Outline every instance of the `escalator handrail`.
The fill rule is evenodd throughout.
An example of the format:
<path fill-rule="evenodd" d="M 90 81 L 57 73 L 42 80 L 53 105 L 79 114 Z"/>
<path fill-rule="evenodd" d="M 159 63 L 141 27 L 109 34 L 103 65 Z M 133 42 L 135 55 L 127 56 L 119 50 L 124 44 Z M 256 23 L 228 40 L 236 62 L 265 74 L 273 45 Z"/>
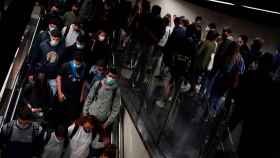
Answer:
<path fill-rule="evenodd" d="M 15 77 L 16 79 L 12 82 L 11 86 L 12 88 L 11 90 L 12 92 L 8 99 L 8 103 L 6 107 L 5 112 L 0 124 L 0 133 L 6 120 L 8 112 L 11 107 L 11 103 L 13 96 L 14 98 L 14 93 L 19 83 L 20 73 L 23 69 L 24 65 L 25 62 L 30 53 L 36 34 L 36 33 L 38 29 L 41 19 L 39 15 L 37 20 L 36 26 L 34 32 L 32 36 L 31 42 L 26 54 L 24 57 L 23 63 L 19 69 L 16 73 Z M 22 42 L 25 42 L 29 40 L 27 39 L 25 39 L 25 33 L 22 37 L 21 42 L 19 45 L 15 54 L 7 75 L 4 83 L 1 90 L 0 95 L 0 102 L 2 101 L 4 92 L 7 88 L 8 81 L 11 76 L 11 73 L 12 71 L 17 57 L 21 46 L 22 46 Z M 17 106 L 18 101 L 17 101 L 15 106 L 14 107 L 12 115 L 13 115 L 11 118 L 15 117 L 14 116 L 14 112 Z M 33 19 L 32 15 L 34 14 L 32 13 L 31 17 L 31 21 Z M 34 10 L 36 6 L 35 4 L 34 8 Z M 26 46 L 26 43 L 23 45 Z M 21 94 L 20 92 L 19 95 Z M 19 97 L 21 96 L 16 96 Z M 28 25 L 27 26 L 28 28 Z"/>

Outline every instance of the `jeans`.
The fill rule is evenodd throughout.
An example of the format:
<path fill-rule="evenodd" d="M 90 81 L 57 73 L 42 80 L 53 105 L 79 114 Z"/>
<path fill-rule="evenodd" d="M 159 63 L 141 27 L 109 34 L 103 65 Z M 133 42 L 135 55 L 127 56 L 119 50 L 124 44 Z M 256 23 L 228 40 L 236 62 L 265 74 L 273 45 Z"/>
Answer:
<path fill-rule="evenodd" d="M 53 96 L 55 96 L 57 91 L 57 86 L 56 79 L 48 79 L 48 83 L 49 85 Z"/>

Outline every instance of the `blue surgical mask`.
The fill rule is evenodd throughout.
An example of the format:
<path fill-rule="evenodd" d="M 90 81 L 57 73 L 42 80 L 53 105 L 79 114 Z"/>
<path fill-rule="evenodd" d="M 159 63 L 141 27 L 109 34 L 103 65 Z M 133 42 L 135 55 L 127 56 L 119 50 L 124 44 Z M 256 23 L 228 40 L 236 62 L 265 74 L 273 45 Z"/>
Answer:
<path fill-rule="evenodd" d="M 97 80 L 101 80 L 105 77 L 104 76 L 103 74 L 98 72 L 95 76 L 95 79 Z"/>

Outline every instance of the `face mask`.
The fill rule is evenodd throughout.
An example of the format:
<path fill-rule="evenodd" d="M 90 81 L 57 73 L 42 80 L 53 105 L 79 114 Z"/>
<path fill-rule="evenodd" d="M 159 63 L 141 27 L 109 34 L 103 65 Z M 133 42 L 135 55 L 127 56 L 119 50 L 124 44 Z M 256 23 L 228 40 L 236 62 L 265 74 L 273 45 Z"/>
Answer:
<path fill-rule="evenodd" d="M 49 26 L 49 30 L 50 32 L 56 29 L 57 28 L 53 26 Z"/>
<path fill-rule="evenodd" d="M 60 43 L 54 40 L 51 40 L 50 43 L 50 45 L 54 47 L 58 45 Z"/>
<path fill-rule="evenodd" d="M 101 41 L 101 42 L 105 40 L 105 36 L 98 36 L 99 41 Z"/>
<path fill-rule="evenodd" d="M 106 80 L 107 85 L 112 86 L 116 83 L 116 80 L 110 77 L 107 77 Z"/>
<path fill-rule="evenodd" d="M 84 47 L 85 46 L 77 42 L 76 45 L 77 48 L 79 49 L 83 49 Z"/>
<path fill-rule="evenodd" d="M 90 133 L 92 130 L 92 129 L 83 128 L 86 133 Z"/>
<path fill-rule="evenodd" d="M 104 78 L 102 73 L 98 72 L 97 73 L 95 76 L 95 79 L 98 80 L 102 80 Z"/>

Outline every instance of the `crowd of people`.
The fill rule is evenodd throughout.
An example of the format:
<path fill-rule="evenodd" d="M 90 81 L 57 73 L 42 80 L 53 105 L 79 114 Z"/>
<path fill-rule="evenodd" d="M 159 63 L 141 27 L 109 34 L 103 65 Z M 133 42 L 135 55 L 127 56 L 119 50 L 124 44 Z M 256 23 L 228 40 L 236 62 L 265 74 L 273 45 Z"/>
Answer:
<path fill-rule="evenodd" d="M 240 157 L 250 157 L 256 151 L 264 157 L 279 154 L 273 145 L 279 137 L 275 126 L 277 123 L 277 100 L 279 88 L 279 71 L 280 67 L 279 60 L 279 46 L 275 45 L 275 52 L 269 52 L 263 49 L 265 42 L 262 38 L 256 37 L 249 41 L 249 36 L 245 34 L 234 34 L 234 28 L 227 26 L 221 26 L 221 33 L 214 22 L 208 24 L 204 27 L 202 17 L 197 16 L 193 22 L 183 16 L 167 14 L 161 17 L 161 7 L 157 5 L 151 6 L 151 2 L 144 0 L 137 1 L 128 20 L 128 27 L 121 28 L 126 32 L 123 45 L 127 47 L 126 51 L 130 60 L 126 63 L 133 71 L 131 79 L 132 87 L 139 87 L 147 82 L 147 76 L 152 76 L 161 80 L 163 84 L 163 90 L 162 95 L 155 103 L 158 107 L 163 108 L 170 102 L 174 102 L 175 94 L 181 91 L 186 95 L 193 97 L 199 97 L 207 100 L 207 115 L 205 121 L 221 119 L 219 118 L 225 118 L 231 133 L 239 123 L 243 122 L 243 129 L 239 147 L 237 152 Z"/>
<path fill-rule="evenodd" d="M 4 125 L 1 131 L 1 136 L 0 141 L 4 148 L 3 153 L 3 157 L 12 158 L 29 158 L 33 157 L 52 158 L 100 158 L 115 158 L 117 155 L 117 146 L 111 143 L 111 135 L 113 122 L 116 121 L 121 107 L 120 100 L 120 93 L 118 72 L 115 67 L 111 64 L 112 54 L 112 49 L 110 43 L 109 35 L 113 30 L 112 24 L 113 16 L 113 10 L 117 5 L 112 1 L 90 1 L 86 0 L 82 1 L 62 1 L 50 0 L 48 1 L 41 1 L 42 11 L 41 19 L 38 32 L 33 43 L 29 58 L 27 64 L 27 74 L 18 108 L 18 114 L 17 119 Z"/>
<path fill-rule="evenodd" d="M 154 77 L 160 78 L 163 82 L 163 96 L 156 101 L 157 106 L 164 107 L 167 102 L 172 101 L 176 91 L 184 90 L 186 85 L 190 83 L 190 90 L 186 90 L 188 96 L 201 96 L 208 99 L 208 118 L 215 118 L 223 111 L 230 111 L 233 101 L 236 106 L 229 123 L 232 131 L 240 120 L 244 120 L 244 128 L 240 148 L 240 156 L 244 157 L 246 146 L 253 144 L 255 149 L 264 148 L 268 150 L 270 146 L 263 147 L 262 143 L 268 143 L 277 134 L 276 130 L 269 134 L 266 129 L 273 129 L 273 123 L 277 120 L 275 108 L 277 93 L 272 93 L 279 89 L 280 55 L 280 47 L 277 47 L 277 52 L 263 52 L 264 41 L 258 37 L 253 40 L 252 45 L 248 44 L 248 37 L 244 34 L 233 37 L 234 28 L 224 27 L 220 35 L 215 23 L 208 24 L 206 28 L 202 28 L 203 18 L 198 15 L 193 23 L 185 17 L 168 14 L 161 16 L 161 7 L 157 5 L 152 6 L 148 0 L 137 0 L 134 7 L 129 1 L 95 0 L 42 0 L 41 5 L 45 9 L 40 26 L 42 30 L 36 37 L 28 64 L 28 72 L 26 81 L 23 91 L 18 119 L 5 125 L 1 133 L 1 143 L 6 145 L 6 158 L 30 158 L 34 156 L 46 158 L 59 158 L 63 157 L 80 158 L 96 157 L 107 158 L 112 158 L 116 156 L 116 146 L 110 144 L 110 134 L 112 125 L 120 110 L 120 95 L 119 72 L 114 66 L 113 51 L 118 51 L 126 55 L 123 65 L 129 64 L 133 71 L 131 79 L 132 87 L 142 84 L 147 73 L 153 73 Z M 267 139 L 260 139 L 254 145 L 254 136 L 258 136 L 260 130 L 264 133 Z M 34 123 L 33 119 L 40 120 L 41 124 Z M 277 148 L 271 148 L 272 152 L 277 152 Z M 258 132 L 254 130 L 261 128 Z"/>

